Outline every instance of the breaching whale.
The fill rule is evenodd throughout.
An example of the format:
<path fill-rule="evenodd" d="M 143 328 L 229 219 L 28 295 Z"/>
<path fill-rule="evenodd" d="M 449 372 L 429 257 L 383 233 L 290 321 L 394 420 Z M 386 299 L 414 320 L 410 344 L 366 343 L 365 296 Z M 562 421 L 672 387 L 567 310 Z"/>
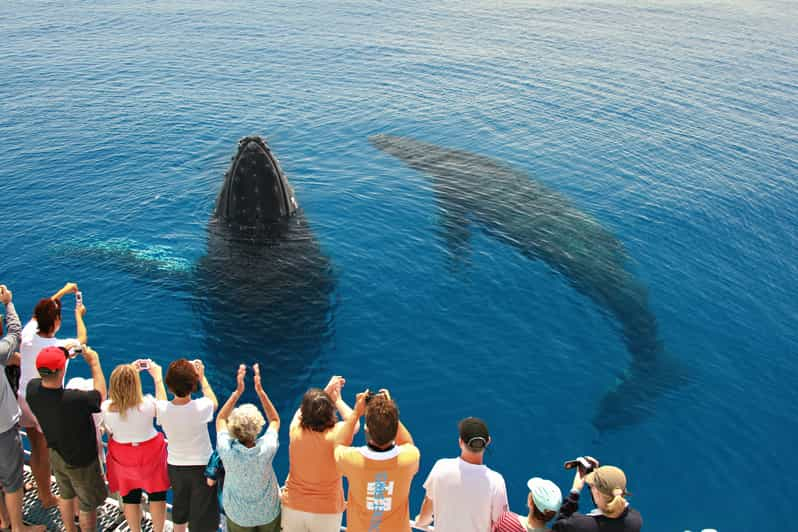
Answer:
<path fill-rule="evenodd" d="M 158 278 L 169 288 L 187 292 L 201 324 L 206 357 L 214 361 L 208 370 L 231 376 L 240 362 L 261 364 L 263 375 L 270 375 L 270 392 L 276 400 L 293 400 L 296 392 L 306 387 L 302 380 L 310 376 L 309 370 L 332 332 L 335 280 L 330 260 L 322 251 L 279 163 L 268 145 L 260 136 L 242 138 L 224 178 L 207 226 L 207 253 L 195 263 L 174 255 L 167 249 L 150 247 L 128 239 L 85 243 L 78 248 L 73 244 L 74 255 L 97 265 L 122 269 L 146 279 Z"/>
<path fill-rule="evenodd" d="M 398 158 L 410 167 L 431 177 L 445 239 L 452 253 L 457 257 L 467 250 L 470 224 L 474 224 L 490 236 L 517 249 L 526 257 L 541 260 L 564 277 L 575 289 L 589 298 L 618 322 L 627 349 L 631 355 L 631 364 L 601 399 L 593 419 L 594 425 L 600 432 L 640 422 L 653 411 L 653 400 L 684 380 L 684 372 L 680 365 L 666 354 L 658 334 L 656 319 L 649 306 L 646 288 L 627 268 L 628 258 L 621 243 L 606 229 L 587 214 L 579 210 L 564 196 L 531 179 L 525 174 L 501 162 L 469 152 L 445 148 L 410 138 L 379 134 L 369 138 L 375 147 Z"/>

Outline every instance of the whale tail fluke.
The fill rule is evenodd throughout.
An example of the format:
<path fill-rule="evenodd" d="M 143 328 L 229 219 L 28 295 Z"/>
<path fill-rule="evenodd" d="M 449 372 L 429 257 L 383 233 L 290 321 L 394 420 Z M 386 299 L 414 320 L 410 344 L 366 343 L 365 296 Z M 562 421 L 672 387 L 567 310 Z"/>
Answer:
<path fill-rule="evenodd" d="M 616 385 L 606 392 L 601 399 L 593 419 L 593 425 L 601 433 L 611 431 L 638 424 L 652 417 L 656 408 L 658 399 L 689 384 L 689 372 L 687 366 L 679 359 L 663 351 L 658 356 L 650 358 L 643 364 L 632 364 L 617 381 Z"/>

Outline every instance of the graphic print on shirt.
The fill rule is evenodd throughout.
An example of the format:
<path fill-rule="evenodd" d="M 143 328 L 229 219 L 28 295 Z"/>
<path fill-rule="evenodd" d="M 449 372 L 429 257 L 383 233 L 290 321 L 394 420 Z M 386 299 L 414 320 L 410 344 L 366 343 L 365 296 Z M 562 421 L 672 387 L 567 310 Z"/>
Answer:
<path fill-rule="evenodd" d="M 367 483 L 366 506 L 367 510 L 374 512 L 370 518 L 369 531 L 378 531 L 382 522 L 383 516 L 385 512 L 390 512 L 394 487 L 394 481 L 388 481 L 388 476 L 386 472 L 380 472 L 375 475 L 374 482 Z"/>

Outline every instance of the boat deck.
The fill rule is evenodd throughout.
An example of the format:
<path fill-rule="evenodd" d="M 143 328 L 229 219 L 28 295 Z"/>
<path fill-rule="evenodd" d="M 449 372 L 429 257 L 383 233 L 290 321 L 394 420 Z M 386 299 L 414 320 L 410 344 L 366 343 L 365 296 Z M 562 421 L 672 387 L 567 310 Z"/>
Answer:
<path fill-rule="evenodd" d="M 40 525 L 45 525 L 48 531 L 60 531 L 64 530 L 60 513 L 57 507 L 46 509 L 41 506 L 37 497 L 36 489 L 25 492 L 23 503 L 23 515 L 26 523 Z M 98 508 L 98 530 L 104 531 L 125 532 L 130 532 L 119 503 L 116 498 L 108 497 L 102 507 Z M 144 512 L 142 520 L 142 532 L 152 532 L 153 528 L 148 513 Z M 33 482 L 33 478 L 30 468 L 26 464 L 24 474 L 24 483 Z M 58 495 L 59 491 L 54 479 L 52 479 L 51 486 L 53 494 Z M 165 528 L 167 532 L 172 530 L 171 522 L 167 522 Z"/>

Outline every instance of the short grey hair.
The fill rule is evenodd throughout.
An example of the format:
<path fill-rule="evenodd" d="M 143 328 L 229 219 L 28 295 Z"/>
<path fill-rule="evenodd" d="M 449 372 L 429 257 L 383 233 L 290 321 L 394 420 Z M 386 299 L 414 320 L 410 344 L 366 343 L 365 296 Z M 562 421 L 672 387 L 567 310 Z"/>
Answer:
<path fill-rule="evenodd" d="M 256 406 L 250 403 L 247 403 L 235 408 L 229 416 L 227 423 L 230 434 L 240 442 L 245 443 L 250 442 L 254 442 L 265 424 L 265 419 Z"/>

